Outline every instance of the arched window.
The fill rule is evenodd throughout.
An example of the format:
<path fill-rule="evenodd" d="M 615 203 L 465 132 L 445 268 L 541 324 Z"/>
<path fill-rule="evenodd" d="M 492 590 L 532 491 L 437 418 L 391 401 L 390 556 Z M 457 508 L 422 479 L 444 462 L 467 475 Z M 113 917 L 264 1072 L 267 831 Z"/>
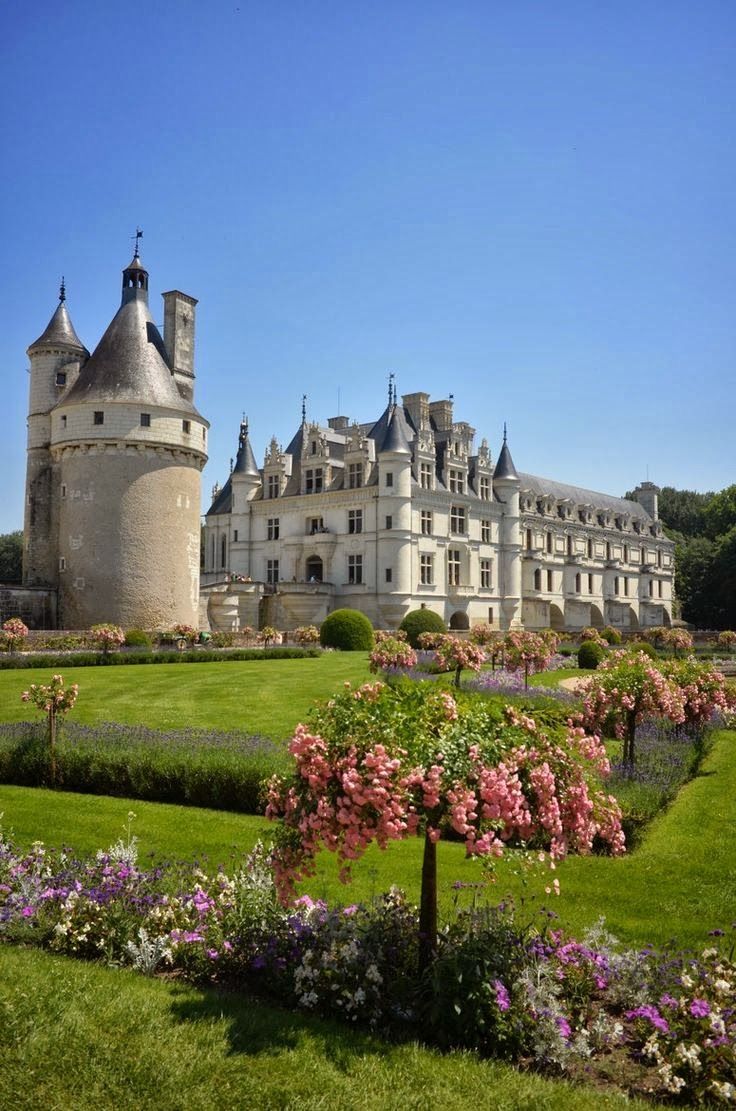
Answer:
<path fill-rule="evenodd" d="M 537 568 L 534 572 L 534 589 L 538 591 L 541 590 L 542 578 L 542 574 L 541 569 Z"/>
<path fill-rule="evenodd" d="M 581 574 L 577 573 L 575 577 L 575 590 L 578 595 L 581 591 Z"/>
<path fill-rule="evenodd" d="M 552 533 L 548 531 L 546 535 L 546 551 L 550 554 L 553 550 L 553 542 Z"/>

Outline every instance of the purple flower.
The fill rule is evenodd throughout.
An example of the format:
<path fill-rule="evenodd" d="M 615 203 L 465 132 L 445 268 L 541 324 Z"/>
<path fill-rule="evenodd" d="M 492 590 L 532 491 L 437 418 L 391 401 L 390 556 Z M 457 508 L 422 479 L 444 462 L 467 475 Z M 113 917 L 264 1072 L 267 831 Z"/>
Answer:
<path fill-rule="evenodd" d="M 561 1035 L 565 1041 L 569 1040 L 571 1033 L 571 1028 L 567 1019 L 563 1016 L 558 1016 L 556 1021 Z"/>
<path fill-rule="evenodd" d="M 30 906 L 25 906 L 22 910 L 22 916 L 26 918 L 33 916 L 34 912 L 34 908 Z"/>
<path fill-rule="evenodd" d="M 660 1006 L 672 1008 L 677 1008 L 679 1005 L 677 999 L 666 993 L 661 996 L 660 1002 Z"/>
<path fill-rule="evenodd" d="M 666 1020 L 662 1017 L 657 1008 L 648 1004 L 646 1004 L 625 1013 L 625 1017 L 630 1020 L 639 1018 L 643 1018 L 647 1020 L 657 1029 L 663 1033 L 669 1033 L 669 1026 Z"/>
<path fill-rule="evenodd" d="M 495 980 L 493 984 L 496 998 L 496 1003 L 500 1011 L 504 1012 L 508 1010 L 510 1006 L 510 998 L 507 990 L 503 983 L 499 980 Z"/>
<path fill-rule="evenodd" d="M 691 1001 L 689 1008 L 690 1013 L 693 1017 L 700 1018 L 708 1016 L 710 1013 L 710 1007 L 707 1001 L 703 999 L 696 998 Z"/>

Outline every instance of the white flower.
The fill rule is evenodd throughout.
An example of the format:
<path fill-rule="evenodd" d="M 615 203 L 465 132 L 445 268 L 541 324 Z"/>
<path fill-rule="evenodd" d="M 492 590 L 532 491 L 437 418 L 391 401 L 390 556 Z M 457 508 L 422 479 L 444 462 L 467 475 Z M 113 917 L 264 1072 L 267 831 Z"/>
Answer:
<path fill-rule="evenodd" d="M 683 987 L 688 988 L 693 987 L 694 981 L 690 976 L 685 973 L 683 973 L 680 978 L 680 981 Z"/>

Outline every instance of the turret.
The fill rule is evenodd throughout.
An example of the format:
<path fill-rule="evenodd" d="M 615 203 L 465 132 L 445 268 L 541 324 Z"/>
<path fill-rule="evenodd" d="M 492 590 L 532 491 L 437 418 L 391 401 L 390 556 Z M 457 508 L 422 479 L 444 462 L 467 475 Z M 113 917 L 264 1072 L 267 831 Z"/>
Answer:
<path fill-rule="evenodd" d="M 55 522 L 58 491 L 50 450 L 51 426 L 51 411 L 77 379 L 81 367 L 88 358 L 89 353 L 77 335 L 67 309 L 65 284 L 62 277 L 58 305 L 45 330 L 28 348 L 30 363 L 26 490 L 24 522 L 23 580 L 26 585 L 56 585 L 58 572 L 58 559 Z"/>
<path fill-rule="evenodd" d="M 503 442 L 493 474 L 493 494 L 504 506 L 499 528 L 500 549 L 499 558 L 499 592 L 501 596 L 501 606 L 503 627 L 510 628 L 521 624 L 521 536 L 519 499 L 520 481 L 508 445 L 505 424 Z"/>
<path fill-rule="evenodd" d="M 412 584 L 411 516 L 412 466 L 411 430 L 406 421 L 402 406 L 397 406 L 392 381 L 388 407 L 371 433 L 376 442 L 376 455 L 378 466 L 377 532 L 380 538 L 381 565 L 376 568 L 377 589 L 380 593 L 398 596 L 396 612 L 385 611 L 390 623 L 398 623 L 411 596 Z"/>
<path fill-rule="evenodd" d="M 646 481 L 640 483 L 633 492 L 633 499 L 638 502 L 654 521 L 658 520 L 658 495 L 662 490 L 652 482 Z"/>

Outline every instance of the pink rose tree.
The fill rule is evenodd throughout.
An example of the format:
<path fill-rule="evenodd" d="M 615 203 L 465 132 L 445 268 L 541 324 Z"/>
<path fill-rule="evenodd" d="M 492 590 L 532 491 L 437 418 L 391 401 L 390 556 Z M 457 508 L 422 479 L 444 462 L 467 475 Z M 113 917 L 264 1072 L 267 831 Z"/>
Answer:
<path fill-rule="evenodd" d="M 382 672 L 386 673 L 392 670 L 404 670 L 414 667 L 418 661 L 416 653 L 407 642 L 387 636 L 378 640 L 369 658 L 369 666 L 372 673 Z"/>
<path fill-rule="evenodd" d="M 484 647 L 490 645 L 499 635 L 489 623 L 481 622 L 473 626 L 470 634 L 470 638 L 473 643 Z"/>
<path fill-rule="evenodd" d="M 320 637 L 318 626 L 313 625 L 301 626 L 295 629 L 293 636 L 296 643 L 302 645 L 318 644 Z"/>
<path fill-rule="evenodd" d="M 729 692 L 724 675 L 708 662 L 698 662 L 693 656 L 683 660 L 664 661 L 660 665 L 663 674 L 677 685 L 683 697 L 684 723 L 695 731 L 701 731 L 718 710 L 726 712 L 732 709 L 736 700 Z"/>
<path fill-rule="evenodd" d="M 504 645 L 504 660 L 506 668 L 510 671 L 524 670 L 525 688 L 528 687 L 528 678 L 530 673 L 543 670 L 555 652 L 558 643 L 556 634 L 552 634 L 554 641 L 547 635 L 519 630 L 512 630 L 506 634 Z"/>
<path fill-rule="evenodd" d="M 636 728 L 646 716 L 656 716 L 666 718 L 675 723 L 682 723 L 686 720 L 684 695 L 676 682 L 666 676 L 645 653 L 618 650 L 602 661 L 594 675 L 580 685 L 584 692 L 582 723 L 585 728 L 600 732 L 605 728 L 612 729 L 623 742 L 623 762 L 633 766 L 635 762 L 635 746 Z"/>
<path fill-rule="evenodd" d="M 22 693 L 21 698 L 23 702 L 29 702 L 47 715 L 51 779 L 53 785 L 56 780 L 56 754 L 55 750 L 57 733 L 57 719 L 64 716 L 75 704 L 79 689 L 76 683 L 67 688 L 64 687 L 64 680 L 62 675 L 58 674 L 53 676 L 50 685 L 40 685 L 32 684 L 28 690 Z"/>
<path fill-rule="evenodd" d="M 121 647 L 125 641 L 125 635 L 123 629 L 117 625 L 106 623 L 101 623 L 91 627 L 89 636 L 92 642 L 106 655 L 113 649 Z"/>
<path fill-rule="evenodd" d="M 448 635 L 444 635 L 435 649 L 435 660 L 445 671 L 455 670 L 454 685 L 459 688 L 462 669 L 469 669 L 478 672 L 487 658 L 482 646 Z"/>
<path fill-rule="evenodd" d="M 349 687 L 313 715 L 310 726 L 299 724 L 289 746 L 296 767 L 291 779 L 273 778 L 269 785 L 267 817 L 282 820 L 276 833 L 273 858 L 276 884 L 284 903 L 294 898 L 296 882 L 315 874 L 315 858 L 322 848 L 337 853 L 343 882 L 350 880 L 350 868 L 374 841 L 384 850 L 390 841 L 420 835 L 424 838 L 420 909 L 420 937 L 423 968 L 431 961 L 437 942 L 437 842 L 445 831 L 463 837 L 468 854 L 491 858 L 501 856 L 509 843 L 549 850 L 552 858 L 563 858 L 569 850 L 589 854 L 596 838 L 608 843 L 613 854 L 625 851 L 617 800 L 597 789 L 599 778 L 610 770 L 600 739 L 572 726 L 554 738 L 539 730 L 533 720 L 509 708 L 501 724 L 484 699 L 455 700 L 451 693 L 426 684 L 398 688 L 375 681 L 354 690 Z"/>
<path fill-rule="evenodd" d="M 27 637 L 29 632 L 28 628 L 22 620 L 16 616 L 5 621 L 2 626 L 3 639 L 8 651 L 13 652 L 17 650 Z"/>
<path fill-rule="evenodd" d="M 664 629 L 659 639 L 662 644 L 667 648 L 671 648 L 675 656 L 679 655 L 680 651 L 687 652 L 693 649 L 693 638 L 685 629 L 677 628 Z"/>
<path fill-rule="evenodd" d="M 736 644 L 736 632 L 732 630 L 724 630 L 719 633 L 717 639 L 718 646 L 724 648 L 725 648 L 730 654 Z"/>

